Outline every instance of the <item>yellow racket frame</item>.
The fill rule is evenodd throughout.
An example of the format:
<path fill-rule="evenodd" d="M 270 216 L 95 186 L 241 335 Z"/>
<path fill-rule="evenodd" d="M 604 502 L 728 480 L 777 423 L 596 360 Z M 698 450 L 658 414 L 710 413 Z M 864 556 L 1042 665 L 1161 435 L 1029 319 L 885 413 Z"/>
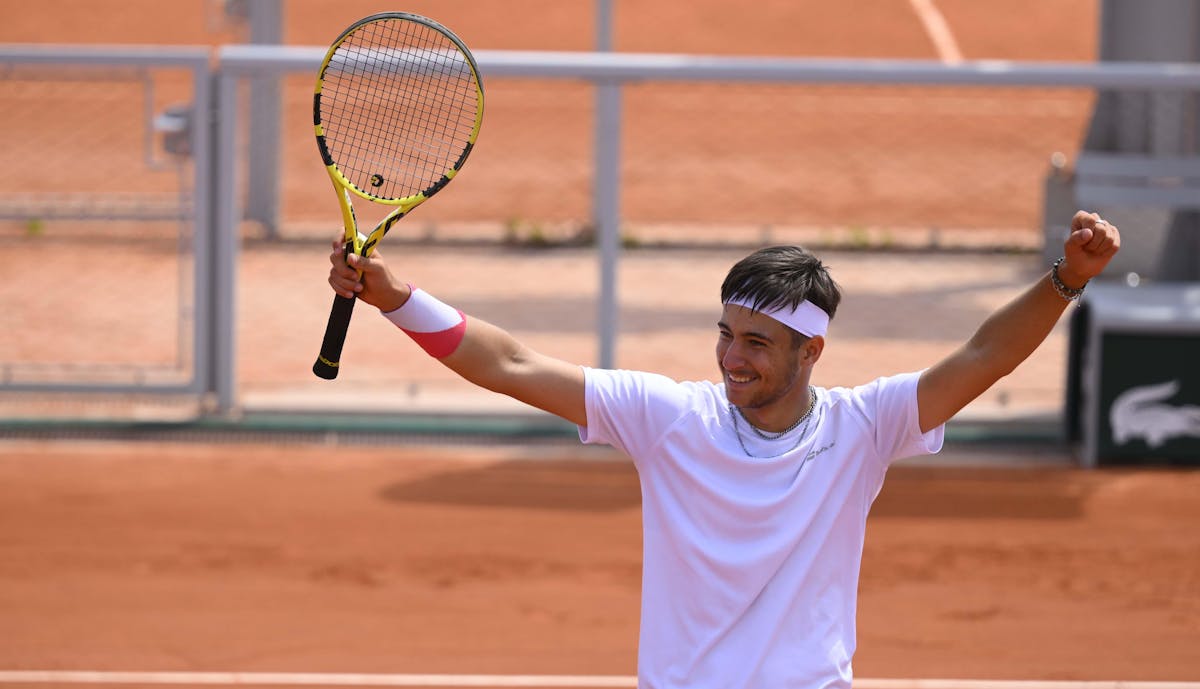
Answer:
<path fill-rule="evenodd" d="M 386 12 L 372 15 L 359 20 L 342 32 L 328 50 L 321 64 L 314 90 L 314 98 L 319 98 L 324 86 L 326 71 L 331 60 L 343 42 L 363 25 L 383 21 L 413 21 L 438 31 L 451 40 L 466 59 L 470 68 L 478 104 L 473 125 L 462 154 L 437 182 L 422 192 L 402 198 L 381 197 L 357 186 L 344 175 L 332 159 L 325 144 L 325 134 L 323 124 L 317 120 L 320 114 L 314 106 L 314 131 L 325 167 L 338 197 L 348 251 L 368 257 L 394 223 L 432 196 L 454 178 L 473 149 L 481 128 L 484 109 L 484 92 L 476 61 L 467 46 L 449 29 L 437 22 L 421 15 L 402 12 Z M 363 235 L 359 229 L 353 208 L 351 194 L 373 202 L 396 207 L 369 234 Z"/>

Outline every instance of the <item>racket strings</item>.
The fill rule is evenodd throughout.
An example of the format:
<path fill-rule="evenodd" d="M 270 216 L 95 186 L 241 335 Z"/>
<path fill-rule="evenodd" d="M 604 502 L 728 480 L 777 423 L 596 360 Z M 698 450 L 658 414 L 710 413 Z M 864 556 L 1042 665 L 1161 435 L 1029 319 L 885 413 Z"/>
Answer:
<path fill-rule="evenodd" d="M 447 154 L 444 141 L 447 124 L 438 113 L 446 111 L 447 105 L 444 97 L 433 103 L 426 97 L 423 102 L 413 96 L 429 96 L 419 89 L 433 87 L 417 84 L 415 92 L 411 81 L 405 84 L 405 90 L 398 94 L 389 81 L 396 78 L 395 73 L 373 74 L 359 84 L 361 88 L 351 92 L 349 105 L 360 113 L 368 112 L 377 114 L 372 118 L 364 118 L 360 125 L 360 140 L 373 143 L 377 146 L 369 151 L 364 146 L 357 153 L 361 156 L 368 152 L 383 153 L 385 158 L 394 158 L 398 155 L 405 156 L 417 163 L 427 160 L 434 162 L 435 168 L 427 172 L 434 174 L 444 171 Z M 398 139 L 388 136 L 396 126 L 410 133 L 408 139 Z M 362 52 L 351 55 L 355 63 L 352 67 L 362 75 Z M 400 95 L 415 107 L 396 108 L 395 95 Z M 441 77 L 437 72 L 427 70 L 420 76 L 425 79 Z M 425 60 L 424 66 L 432 65 L 436 68 L 442 60 L 431 61 Z M 445 84 L 434 84 L 438 88 L 446 88 Z M 377 56 L 367 53 L 369 60 Z M 381 144 L 385 146 L 382 150 L 377 147 Z M 389 111 L 394 117 L 386 117 Z"/>
<path fill-rule="evenodd" d="M 342 41 L 326 67 L 320 102 L 321 116 L 331 157 L 348 180 L 362 191 L 381 198 L 402 198 L 427 190 L 457 164 L 473 135 L 479 107 L 476 77 L 469 60 L 454 42 L 436 29 L 417 22 L 389 19 L 365 24 Z"/>
<path fill-rule="evenodd" d="M 435 108 L 446 109 L 445 102 L 430 103 L 427 97 L 422 101 L 425 85 L 405 83 L 403 91 L 397 91 L 389 80 L 395 80 L 395 75 L 373 75 L 357 84 L 359 88 L 348 92 L 348 112 L 343 115 L 367 113 L 373 116 L 359 118 L 354 139 L 360 143 L 347 153 L 351 157 L 343 164 L 359 177 L 360 186 L 383 196 L 391 195 L 387 190 L 372 190 L 364 185 L 379 186 L 381 180 L 391 180 L 413 194 L 427 183 L 434 181 L 453 163 L 453 143 L 445 140 L 453 136 L 444 117 Z M 396 177 L 395 163 L 399 159 L 405 166 L 400 177 Z M 394 136 L 393 130 L 407 133 L 403 138 Z M 426 79 L 433 73 L 427 72 L 421 76 Z M 396 103 L 396 96 L 401 96 L 400 104 Z"/>

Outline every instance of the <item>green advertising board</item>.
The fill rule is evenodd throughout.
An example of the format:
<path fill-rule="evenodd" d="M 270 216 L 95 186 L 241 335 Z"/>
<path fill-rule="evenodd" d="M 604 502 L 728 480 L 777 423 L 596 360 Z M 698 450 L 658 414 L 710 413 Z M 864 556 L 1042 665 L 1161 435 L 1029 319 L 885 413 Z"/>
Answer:
<path fill-rule="evenodd" d="M 1081 307 L 1086 310 L 1086 333 L 1077 333 L 1085 342 L 1080 359 L 1079 402 L 1084 465 L 1168 463 L 1200 465 L 1200 284 L 1187 283 L 1133 288 L 1100 285 L 1090 291 Z"/>
<path fill-rule="evenodd" d="M 1183 334 L 1109 332 L 1101 334 L 1096 453 L 1101 461 L 1125 463 L 1164 460 L 1176 460 L 1200 464 L 1200 333 Z"/>

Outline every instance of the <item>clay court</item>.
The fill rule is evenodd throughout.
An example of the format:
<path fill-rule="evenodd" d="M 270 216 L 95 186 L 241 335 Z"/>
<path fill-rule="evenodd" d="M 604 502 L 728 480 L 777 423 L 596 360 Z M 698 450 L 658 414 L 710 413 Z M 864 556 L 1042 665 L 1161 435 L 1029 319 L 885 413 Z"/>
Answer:
<path fill-rule="evenodd" d="M 641 548 L 638 481 L 623 457 L 571 448 L 392 447 L 206 444 L 7 442 L 0 461 L 0 670 L 632 675 L 635 669 Z M 896 466 L 869 518 L 859 609 L 858 677 L 1095 680 L 1194 680 L 1200 621 L 1197 472 L 1165 470 L 1083 471 L 1066 467 L 1055 449 L 950 447 L 938 459 L 949 466 Z"/>
<path fill-rule="evenodd" d="M 83 680 L 49 674 L 37 683 L 15 671 L 130 671 L 148 674 L 113 684 L 150 687 L 166 672 L 255 673 L 366 673 L 378 677 L 433 675 L 628 677 L 635 673 L 641 551 L 638 478 L 623 456 L 566 442 L 419 444 L 410 439 L 315 444 L 277 435 L 262 441 L 0 440 L 0 687 L 73 686 Z M 1200 530 L 1200 473 L 1167 467 L 1093 471 L 1077 469 L 1070 449 L 1055 443 L 987 444 L 953 441 L 937 459 L 894 467 L 869 519 L 859 606 L 856 675 L 862 678 L 1027 680 L 1192 681 L 1200 679 Z M 498 402 L 465 392 L 377 322 L 361 319 L 347 352 L 349 361 L 387 360 L 383 373 L 361 365 L 332 388 L 307 374 L 327 303 L 324 241 L 246 244 L 240 269 L 239 378 L 250 403 L 315 408 L 395 399 L 398 384 L 433 411 L 495 409 Z M 628 51 L 939 59 L 938 49 L 907 0 L 870 0 L 845 13 L 835 2 L 759 2 L 752 13 L 714 2 L 616 3 L 615 48 Z M 970 332 L 913 330 L 914 316 L 941 307 L 967 323 L 982 317 L 1035 274 L 1023 258 L 999 255 L 835 254 L 869 308 L 848 310 L 839 327 L 844 346 L 817 383 L 831 385 L 925 364 Z M 589 305 L 594 256 L 584 248 L 549 253 L 416 245 L 408 246 L 419 282 L 447 285 L 453 261 L 470 275 L 442 295 L 519 332 L 540 349 L 588 361 L 595 355 L 590 331 L 574 319 Z M 736 249 L 632 252 L 625 262 L 622 363 L 683 377 L 710 375 L 711 325 L 704 304 Z M 1085 0 L 936 1 L 966 59 L 1091 60 L 1096 52 L 1096 3 Z M 49 2 L 8 8 L 0 41 L 217 44 L 230 37 L 206 31 L 198 2 L 166 22 L 163 2 Z M 591 3 L 418 1 L 402 8 L 435 16 L 482 49 L 587 50 L 592 40 Z M 14 336 L 18 325 L 68 306 L 55 357 L 168 349 L 167 334 L 95 338 L 110 316 L 10 278 L 3 287 L 5 344 L 33 361 L 46 350 Z M 979 413 L 1044 411 L 1061 403 L 1062 331 L 1037 356 L 976 408 Z M 81 300 L 115 264 L 149 282 L 168 259 L 154 247 L 121 246 L 57 258 L 70 277 L 52 283 Z M 284 33 L 289 44 L 320 45 L 358 16 L 393 7 L 365 1 L 329 3 L 288 0 Z M 323 173 L 317 166 L 288 178 L 287 205 L 334 215 Z M 504 178 L 505 148 L 471 161 L 477 182 L 501 198 L 523 182 Z M 630 194 L 631 213 L 685 211 L 695 205 L 684 187 L 669 194 Z M 37 242 L 6 238 L 0 248 L 1 263 L 16 275 Z M 830 211 L 855 208 L 856 186 L 821 184 Z M 302 122 L 288 130 L 288 155 L 307 162 L 314 156 Z M 965 135 L 951 159 L 1005 146 Z M 137 299 L 138 280 L 112 281 L 113 303 Z M 1037 201 L 1013 195 L 1003 212 L 1028 217 Z M 485 127 L 515 127 L 500 98 Z M 459 204 L 485 215 L 499 212 L 485 202 L 473 207 L 465 176 Z M 168 310 L 175 295 L 154 292 L 146 308 Z M 944 298 L 964 270 L 979 283 Z M 768 191 L 756 203 L 787 204 L 788 194 Z M 673 318 L 670 328 L 650 328 L 648 313 Z M 915 276 L 900 284 L 888 280 L 902 264 Z M 550 312 L 552 325 L 529 314 L 529 302 Z M 666 45 L 656 27 L 672 26 Z"/>

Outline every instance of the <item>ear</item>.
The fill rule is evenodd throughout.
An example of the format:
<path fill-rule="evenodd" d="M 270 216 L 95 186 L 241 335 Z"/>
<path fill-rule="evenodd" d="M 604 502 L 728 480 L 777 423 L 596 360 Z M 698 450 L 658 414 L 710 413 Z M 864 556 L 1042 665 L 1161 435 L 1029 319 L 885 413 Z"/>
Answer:
<path fill-rule="evenodd" d="M 807 366 L 811 366 L 817 363 L 824 349 L 825 341 L 823 336 L 817 335 L 808 339 L 801 348 L 801 363 Z"/>

